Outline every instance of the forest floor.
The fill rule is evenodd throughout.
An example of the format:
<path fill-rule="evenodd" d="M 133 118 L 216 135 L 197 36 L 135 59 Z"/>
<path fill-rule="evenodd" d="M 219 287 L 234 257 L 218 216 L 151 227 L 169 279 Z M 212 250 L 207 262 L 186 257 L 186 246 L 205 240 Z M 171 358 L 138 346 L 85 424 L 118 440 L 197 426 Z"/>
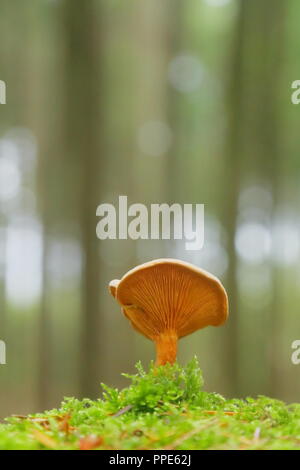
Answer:
<path fill-rule="evenodd" d="M 104 392 L 103 398 L 96 401 L 85 399 L 81 401 L 74 398 L 66 398 L 59 408 L 40 414 L 25 416 L 13 416 L 6 419 L 6 423 L 0 425 L 0 449 L 79 449 L 84 450 L 99 449 L 120 450 L 167 449 L 300 449 L 300 404 L 287 405 L 280 401 L 263 396 L 256 398 L 226 400 L 219 394 L 202 391 L 203 381 L 197 360 L 193 359 L 184 369 L 178 365 L 160 367 L 156 369 L 151 364 L 149 372 L 145 372 L 141 365 L 137 365 L 137 375 L 124 375 L 132 381 L 130 386 L 120 391 L 102 385 Z"/>

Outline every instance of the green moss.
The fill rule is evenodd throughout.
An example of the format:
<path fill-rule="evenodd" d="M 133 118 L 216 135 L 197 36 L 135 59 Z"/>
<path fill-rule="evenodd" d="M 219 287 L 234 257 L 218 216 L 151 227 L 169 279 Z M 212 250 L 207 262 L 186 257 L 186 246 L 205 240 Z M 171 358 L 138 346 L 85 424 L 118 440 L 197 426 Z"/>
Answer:
<path fill-rule="evenodd" d="M 41 449 L 46 448 L 69 449 L 88 448 L 111 449 L 275 449 L 297 449 L 300 445 L 300 404 L 287 405 L 280 401 L 261 396 L 256 399 L 248 398 L 244 400 L 234 399 L 227 400 L 220 395 L 203 391 L 203 378 L 196 359 L 193 359 L 184 369 L 177 364 L 155 369 L 152 363 L 147 374 L 139 362 L 137 366 L 137 374 L 132 376 L 125 375 L 131 382 L 130 386 L 120 391 L 103 385 L 104 397 L 96 401 L 86 399 L 81 401 L 74 398 L 66 398 L 59 409 L 25 417 L 10 417 L 0 427 L 0 449 Z"/>

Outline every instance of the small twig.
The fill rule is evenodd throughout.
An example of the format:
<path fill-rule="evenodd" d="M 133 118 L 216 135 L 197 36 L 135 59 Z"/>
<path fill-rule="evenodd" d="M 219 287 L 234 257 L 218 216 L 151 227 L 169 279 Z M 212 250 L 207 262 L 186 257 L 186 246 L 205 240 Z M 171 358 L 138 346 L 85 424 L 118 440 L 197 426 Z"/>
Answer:
<path fill-rule="evenodd" d="M 131 405 L 127 405 L 127 406 L 120 410 L 111 417 L 118 417 L 124 414 L 132 409 L 134 407 Z"/>
<path fill-rule="evenodd" d="M 253 439 L 253 440 L 255 443 L 259 441 L 260 437 L 261 429 L 260 427 L 257 427 L 254 432 Z"/>

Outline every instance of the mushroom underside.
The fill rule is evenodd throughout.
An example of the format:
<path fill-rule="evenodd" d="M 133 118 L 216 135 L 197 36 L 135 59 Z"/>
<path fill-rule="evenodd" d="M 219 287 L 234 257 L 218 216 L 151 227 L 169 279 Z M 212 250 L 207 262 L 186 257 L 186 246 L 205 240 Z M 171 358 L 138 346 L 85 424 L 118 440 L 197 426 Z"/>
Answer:
<path fill-rule="evenodd" d="M 130 321 L 135 330 L 155 342 L 157 351 L 157 364 L 176 361 L 177 343 L 178 339 L 192 333 L 209 325 L 217 326 L 225 322 L 228 314 L 228 306 L 226 293 L 220 282 L 210 274 L 181 262 L 160 261 L 146 264 L 129 272 L 119 281 L 111 281 L 110 290 L 121 306 L 124 314 Z"/>

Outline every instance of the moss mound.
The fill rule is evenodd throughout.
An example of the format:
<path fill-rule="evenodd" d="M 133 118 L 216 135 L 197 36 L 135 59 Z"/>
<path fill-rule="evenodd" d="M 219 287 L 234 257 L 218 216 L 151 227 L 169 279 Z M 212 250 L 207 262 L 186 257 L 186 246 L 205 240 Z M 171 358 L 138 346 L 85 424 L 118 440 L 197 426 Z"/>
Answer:
<path fill-rule="evenodd" d="M 131 382 L 130 386 L 120 391 L 103 385 L 104 397 L 96 401 L 85 399 L 81 401 L 74 398 L 66 398 L 59 408 L 40 414 L 25 416 L 14 416 L 7 418 L 5 424 L 0 425 L 0 449 L 119 449 L 184 449 L 298 449 L 300 445 L 300 404 L 287 405 L 280 401 L 265 397 L 227 400 L 218 394 L 202 391 L 203 381 L 197 360 L 193 359 L 184 369 L 178 364 L 156 368 L 151 364 L 148 374 L 139 363 L 136 375 L 125 375 Z"/>

